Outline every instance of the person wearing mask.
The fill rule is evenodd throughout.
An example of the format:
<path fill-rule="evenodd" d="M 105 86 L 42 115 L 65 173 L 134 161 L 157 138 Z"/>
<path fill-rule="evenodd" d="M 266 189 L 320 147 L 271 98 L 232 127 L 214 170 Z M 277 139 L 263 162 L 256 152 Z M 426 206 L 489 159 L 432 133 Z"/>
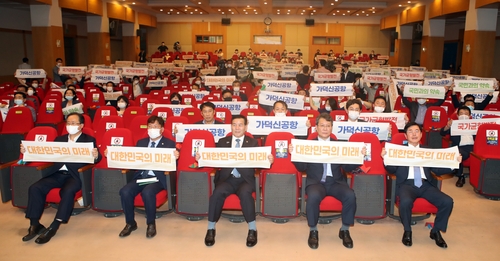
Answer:
<path fill-rule="evenodd" d="M 36 122 L 37 116 L 36 110 L 32 107 L 27 105 L 26 103 L 27 95 L 25 92 L 15 92 L 14 95 L 13 103 L 9 106 L 9 108 L 18 107 L 26 107 L 31 111 L 32 115 L 33 121 Z M 4 108 L 8 106 L 8 105 L 1 103 L 0 104 L 0 108 Z"/>
<path fill-rule="evenodd" d="M 352 100 L 347 101 L 345 108 L 346 114 L 347 112 L 348 117 L 347 121 L 350 122 L 365 122 L 364 120 L 360 119 L 359 118 L 361 111 L 362 106 L 362 102 L 360 100 L 356 99 L 352 99 Z"/>
<path fill-rule="evenodd" d="M 29 63 L 29 59 L 25 57 L 22 60 L 23 63 L 18 66 L 18 69 L 31 69 L 31 65 Z"/>
<path fill-rule="evenodd" d="M 167 51 L 168 49 L 168 48 L 163 41 L 161 44 L 157 49 L 160 53 L 163 53 Z M 144 50 L 141 51 L 144 52 Z"/>
<path fill-rule="evenodd" d="M 225 101 L 232 101 L 232 94 L 230 90 L 224 90 L 221 95 L 222 96 L 222 100 Z"/>
<path fill-rule="evenodd" d="M 296 76 L 296 80 L 298 84 L 301 88 L 305 88 L 305 87 L 311 80 L 310 71 L 310 67 L 306 65 L 307 66 L 303 66 L 302 69 L 301 73 L 297 74 Z"/>
<path fill-rule="evenodd" d="M 288 113 L 288 108 L 287 104 L 283 101 L 276 101 L 273 105 L 272 111 L 273 111 L 275 117 L 286 117 Z M 306 122 L 307 129 L 308 128 L 311 126 L 311 125 L 308 119 Z"/>
<path fill-rule="evenodd" d="M 201 114 L 203 118 L 204 119 L 195 123 L 196 124 L 225 124 L 215 118 L 216 113 L 215 110 L 215 105 L 211 102 L 205 102 L 200 105 Z"/>
<path fill-rule="evenodd" d="M 170 95 L 170 103 L 174 105 L 180 105 L 182 100 L 182 96 L 179 93 L 175 92 Z"/>
<path fill-rule="evenodd" d="M 145 93 L 145 89 L 147 85 L 148 81 L 148 77 L 146 77 L 144 82 L 141 83 L 140 78 L 139 76 L 133 76 L 131 84 L 132 84 L 133 91 L 134 97 L 136 97 L 144 93 Z M 127 76 L 123 76 L 123 82 L 127 83 L 131 83 L 130 82 L 126 77 Z"/>
<path fill-rule="evenodd" d="M 342 67 L 341 78 L 340 83 L 354 83 L 355 81 L 355 75 L 353 72 L 349 71 L 349 64 L 345 63 L 341 65 L 343 66 Z"/>
<path fill-rule="evenodd" d="M 27 99 L 32 101 L 35 107 L 34 107 L 37 112 L 41 103 L 41 100 L 37 94 L 36 89 L 36 88 L 32 86 L 28 86 L 27 91 Z"/>
<path fill-rule="evenodd" d="M 127 107 L 128 109 L 129 105 L 129 99 L 125 96 L 122 95 L 117 98 L 117 112 L 118 116 L 123 116 L 124 113 Z"/>
<path fill-rule="evenodd" d="M 70 76 L 66 75 L 59 74 L 59 66 L 60 68 L 63 64 L 63 62 L 62 58 L 57 58 L 56 60 L 56 64 L 53 68 L 53 82 L 65 82 L 66 80 L 66 79 Z"/>
<path fill-rule="evenodd" d="M 239 96 L 241 99 L 241 101 L 248 101 L 248 98 L 246 94 L 241 92 L 241 83 L 239 81 L 235 81 L 232 83 L 232 87 L 233 91 L 232 96 Z"/>
<path fill-rule="evenodd" d="M 310 103 L 311 109 L 316 110 L 320 113 L 329 113 L 333 110 L 337 110 L 338 109 L 337 100 L 335 97 L 328 97 L 325 102 L 325 104 L 324 108 L 319 108 L 314 102 L 313 103 L 311 98 L 310 101 L 311 101 Z"/>
<path fill-rule="evenodd" d="M 62 102 L 62 108 L 65 108 L 72 105 L 79 104 L 80 102 L 77 98 L 76 94 L 76 90 L 72 89 L 67 89 L 64 93 L 64 99 Z"/>
<path fill-rule="evenodd" d="M 48 80 L 44 79 L 42 84 L 40 86 L 40 83 L 38 79 L 33 79 L 31 82 L 31 86 L 35 88 L 35 93 L 38 87 L 39 88 L 43 90 L 44 92 L 45 90 L 45 89 L 47 81 Z"/>
<path fill-rule="evenodd" d="M 410 101 L 408 98 L 403 96 L 402 99 L 403 104 L 410 110 L 410 120 L 411 122 L 415 122 L 421 125 L 422 126 L 424 121 L 425 115 L 426 112 L 428 107 L 433 106 L 440 106 L 444 103 L 444 99 L 440 99 L 433 103 L 429 103 L 426 98 L 417 98 L 417 101 Z M 402 85 L 399 92 L 400 94 L 404 93 L 404 85 Z M 448 87 L 446 85 L 445 87 L 445 91 L 448 91 Z"/>
<path fill-rule="evenodd" d="M 373 49 L 369 55 L 369 59 L 372 60 L 376 59 L 376 55 L 374 51 Z"/>
<path fill-rule="evenodd" d="M 494 94 L 493 92 L 489 92 L 485 99 L 480 103 L 476 103 L 475 101 L 475 97 L 471 94 L 467 94 L 464 96 L 464 100 L 463 105 L 468 106 L 471 110 L 484 110 L 488 105 L 492 99 Z M 457 108 L 461 107 L 462 105 L 459 101 L 456 93 L 453 90 L 452 95 L 452 102 L 454 107 Z M 452 88 L 454 87 L 453 85 Z"/>

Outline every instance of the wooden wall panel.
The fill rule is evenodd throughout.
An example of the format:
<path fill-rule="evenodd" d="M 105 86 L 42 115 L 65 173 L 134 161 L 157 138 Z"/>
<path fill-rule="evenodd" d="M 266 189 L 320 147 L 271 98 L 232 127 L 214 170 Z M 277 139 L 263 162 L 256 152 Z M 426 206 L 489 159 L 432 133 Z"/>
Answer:
<path fill-rule="evenodd" d="M 135 36 L 123 36 L 122 39 L 122 45 L 123 55 L 122 53 L 123 60 L 130 61 L 138 61 L 138 55 L 140 51 L 138 47 L 139 47 L 139 37 Z"/>
<path fill-rule="evenodd" d="M 397 27 L 398 19 L 398 15 L 391 15 L 393 16 L 388 16 L 381 19 L 380 29 L 382 30 L 385 29 L 389 29 Z"/>
<path fill-rule="evenodd" d="M 234 51 L 235 50 L 227 50 L 226 46 L 228 42 L 227 28 L 235 25 L 224 26 L 219 22 L 200 22 L 198 23 L 192 23 L 192 36 L 191 34 L 192 48 L 193 50 L 202 51 L 213 51 L 217 49 L 222 49 L 225 56 Z M 196 35 L 205 35 L 222 36 L 223 39 L 222 43 L 196 43 Z"/>
<path fill-rule="evenodd" d="M 408 22 L 408 10 L 404 10 L 404 11 L 400 13 L 399 20 L 399 24 L 402 25 L 407 24 Z"/>
<path fill-rule="evenodd" d="M 426 48 L 425 52 L 422 50 L 420 53 L 420 64 L 425 67 L 429 70 L 436 69 L 441 69 L 442 65 L 444 46 L 444 37 L 435 37 L 423 36 L 421 44 L 422 48 Z"/>
<path fill-rule="evenodd" d="M 89 54 L 88 62 L 91 64 L 103 64 L 110 65 L 110 57 L 111 53 L 110 50 L 111 46 L 109 33 L 101 32 L 96 33 L 89 33 L 87 34 L 89 50 L 93 50 Z"/>
<path fill-rule="evenodd" d="M 491 77 L 493 68 L 493 61 L 495 53 L 495 36 L 496 32 L 492 31 L 477 31 L 474 30 L 470 31 L 465 31 L 462 54 L 462 74 L 465 74 L 483 77 Z M 470 52 L 466 52 L 466 44 L 470 44 Z"/>
<path fill-rule="evenodd" d="M 434 0 L 433 2 L 429 4 L 429 18 L 433 18 L 441 16 L 443 13 L 443 0 Z"/>
<path fill-rule="evenodd" d="M 420 22 L 425 20 L 425 11 L 426 7 L 425 5 L 421 5 L 423 6 L 414 7 L 408 10 L 408 15 L 407 22 L 410 23 Z"/>
<path fill-rule="evenodd" d="M 138 23 L 141 25 L 147 26 L 151 26 L 151 16 L 148 14 L 143 13 L 139 12 L 138 13 Z"/>
<path fill-rule="evenodd" d="M 87 7 L 87 0 L 59 0 L 59 5 L 61 8 L 65 8 L 73 10 L 77 10 L 85 12 L 87 12 L 88 8 Z"/>
<path fill-rule="evenodd" d="M 155 16 L 151 16 L 151 24 L 150 26 L 154 28 L 156 28 L 157 24 L 157 17 Z"/>
<path fill-rule="evenodd" d="M 476 0 L 476 6 L 474 7 L 478 8 L 492 4 L 499 3 L 500 3 L 500 0 Z"/>
<path fill-rule="evenodd" d="M 135 12 L 134 10 L 130 8 L 126 8 L 125 11 L 126 12 L 125 21 L 127 21 L 133 23 L 135 22 Z"/>
<path fill-rule="evenodd" d="M 112 18 L 122 20 L 126 20 L 126 8 L 123 6 L 116 4 L 111 3 L 107 3 L 107 14 L 109 18 Z"/>
<path fill-rule="evenodd" d="M 102 16 L 103 14 L 103 4 L 102 0 L 87 0 L 87 5 L 88 9 L 87 12 L 90 13 Z"/>
<path fill-rule="evenodd" d="M 411 64 L 412 41 L 411 39 L 410 39 L 397 39 L 395 43 L 395 49 L 394 56 L 390 56 L 389 62 L 391 66 L 410 66 Z"/>
<path fill-rule="evenodd" d="M 450 14 L 467 11 L 469 8 L 469 0 L 443 0 L 443 14 Z"/>
<path fill-rule="evenodd" d="M 266 27 L 262 22 L 258 22 L 254 23 L 250 23 L 250 46 L 254 51 L 260 51 L 264 50 L 267 52 L 273 52 L 278 49 L 280 53 L 285 49 L 286 41 L 285 43 L 286 37 L 286 23 L 273 23 L 270 27 L 271 33 L 265 33 Z M 254 35 L 267 35 L 282 36 L 282 45 L 260 44 L 254 44 Z"/>
<path fill-rule="evenodd" d="M 34 27 L 33 25 L 32 30 L 33 44 L 33 48 L 35 60 L 33 68 L 42 68 L 46 70 L 50 77 L 52 77 L 52 69 L 55 64 L 56 58 L 62 58 L 64 62 L 64 43 L 63 28 L 54 26 L 48 27 Z M 59 47 L 56 45 L 59 40 Z"/>

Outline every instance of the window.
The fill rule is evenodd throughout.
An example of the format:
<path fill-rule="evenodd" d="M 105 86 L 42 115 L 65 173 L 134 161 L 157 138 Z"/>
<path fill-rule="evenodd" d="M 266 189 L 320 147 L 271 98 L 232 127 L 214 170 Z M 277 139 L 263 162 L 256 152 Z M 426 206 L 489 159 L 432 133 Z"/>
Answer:
<path fill-rule="evenodd" d="M 199 43 L 206 43 L 217 44 L 221 44 L 223 41 L 223 37 L 218 35 L 202 35 L 204 36 L 197 35 L 196 38 L 196 42 Z"/>
<path fill-rule="evenodd" d="M 313 36 L 313 44 L 324 45 L 340 45 L 341 43 L 341 37 L 336 36 L 332 37 L 318 36 Z"/>

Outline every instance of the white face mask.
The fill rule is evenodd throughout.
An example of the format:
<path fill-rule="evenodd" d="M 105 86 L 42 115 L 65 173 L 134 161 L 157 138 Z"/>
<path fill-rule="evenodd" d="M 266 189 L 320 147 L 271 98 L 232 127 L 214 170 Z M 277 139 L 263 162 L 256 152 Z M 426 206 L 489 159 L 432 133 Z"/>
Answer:
<path fill-rule="evenodd" d="M 33 82 L 32 87 L 37 88 L 38 87 L 38 83 L 34 83 Z"/>
<path fill-rule="evenodd" d="M 227 86 L 222 86 L 221 88 L 222 90 L 226 90 Z"/>
<path fill-rule="evenodd" d="M 239 92 L 240 91 L 240 87 L 233 87 L 233 91 L 235 92 Z"/>
<path fill-rule="evenodd" d="M 57 63 L 57 65 L 59 68 L 62 64 L 63 63 Z"/>
<path fill-rule="evenodd" d="M 199 85 L 200 87 L 201 85 L 201 81 L 196 81 L 195 83 Z"/>
<path fill-rule="evenodd" d="M 426 103 L 426 99 L 417 99 L 417 102 L 421 105 L 425 104 Z"/>
<path fill-rule="evenodd" d="M 138 80 L 134 80 L 133 83 L 135 85 L 139 83 L 139 81 Z"/>
<path fill-rule="evenodd" d="M 384 112 L 385 108 L 386 107 L 376 106 L 375 105 L 374 110 L 376 113 L 380 113 Z"/>
<path fill-rule="evenodd" d="M 22 105 L 23 104 L 23 100 L 21 99 L 14 99 L 14 103 L 17 105 Z"/>
<path fill-rule="evenodd" d="M 34 94 L 34 91 L 32 90 L 28 90 L 27 93 L 30 97 L 31 96 Z"/>
<path fill-rule="evenodd" d="M 467 115 L 462 115 L 458 116 L 458 119 L 461 120 L 468 120 L 469 118 L 469 116 Z"/>
<path fill-rule="evenodd" d="M 360 112 L 356 111 L 349 111 L 348 114 L 349 119 L 353 121 L 358 119 L 360 114 Z"/>
<path fill-rule="evenodd" d="M 274 114 L 276 115 L 274 116 L 279 117 L 286 117 L 286 113 L 282 112 L 279 112 Z"/>
<path fill-rule="evenodd" d="M 117 103 L 117 106 L 121 109 L 127 108 L 126 107 L 126 103 L 124 102 L 121 102 Z"/>
<path fill-rule="evenodd" d="M 112 92 L 113 91 L 113 87 L 106 87 L 106 88 L 108 92 Z"/>
<path fill-rule="evenodd" d="M 69 134 L 73 135 L 79 132 L 79 131 L 78 127 L 80 126 L 66 125 L 66 129 Z"/>
<path fill-rule="evenodd" d="M 73 96 L 65 96 L 66 100 L 73 100 Z"/>
<path fill-rule="evenodd" d="M 149 135 L 150 139 L 154 139 L 158 138 L 161 134 L 160 133 L 160 129 L 152 128 L 150 129 L 148 129 L 148 137 Z"/>
<path fill-rule="evenodd" d="M 331 111 L 331 107 L 329 106 L 325 106 L 325 108 L 327 111 Z"/>

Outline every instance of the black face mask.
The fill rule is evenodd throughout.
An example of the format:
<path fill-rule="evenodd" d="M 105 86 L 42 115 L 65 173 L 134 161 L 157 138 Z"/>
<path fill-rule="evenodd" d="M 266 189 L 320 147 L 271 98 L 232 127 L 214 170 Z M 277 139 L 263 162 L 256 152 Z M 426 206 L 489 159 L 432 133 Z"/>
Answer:
<path fill-rule="evenodd" d="M 173 100 L 172 99 L 171 104 L 176 104 L 174 105 L 180 104 L 180 101 L 178 100 Z"/>
<path fill-rule="evenodd" d="M 232 97 L 226 97 L 222 99 L 225 101 L 232 101 Z"/>

